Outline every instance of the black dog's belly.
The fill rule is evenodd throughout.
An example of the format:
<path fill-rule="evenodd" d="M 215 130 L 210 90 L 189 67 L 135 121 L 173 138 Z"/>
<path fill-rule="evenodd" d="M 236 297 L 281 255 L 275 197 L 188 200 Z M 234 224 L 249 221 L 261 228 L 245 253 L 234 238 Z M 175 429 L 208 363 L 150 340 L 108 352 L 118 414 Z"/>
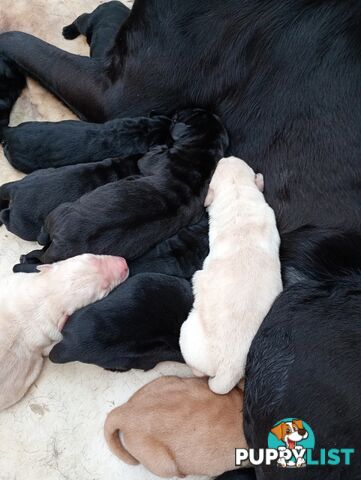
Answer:
<path fill-rule="evenodd" d="M 152 368 L 158 363 L 164 361 L 183 361 L 179 346 L 179 337 L 181 325 L 185 321 L 192 306 L 193 298 L 191 286 L 188 281 L 169 276 L 157 274 L 139 274 L 129 279 L 117 288 L 106 298 L 80 310 L 70 317 L 63 331 L 64 339 L 50 352 L 50 359 L 57 364 L 75 361 L 94 364 L 107 369 L 127 371 L 132 368 L 147 370 Z"/>
<path fill-rule="evenodd" d="M 229 472 L 228 472 L 216 478 L 215 480 L 256 480 L 256 477 L 254 469 L 239 469 Z"/>

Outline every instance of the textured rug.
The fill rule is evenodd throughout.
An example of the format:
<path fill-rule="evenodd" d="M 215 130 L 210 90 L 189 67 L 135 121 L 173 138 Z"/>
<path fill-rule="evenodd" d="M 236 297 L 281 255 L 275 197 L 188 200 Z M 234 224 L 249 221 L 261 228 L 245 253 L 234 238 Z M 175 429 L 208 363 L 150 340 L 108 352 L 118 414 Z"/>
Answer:
<path fill-rule="evenodd" d="M 156 369 L 147 373 L 136 371 L 120 374 L 108 372 L 98 368 L 77 363 L 60 366 L 47 362 L 40 377 L 23 400 L 0 415 L 0 480 L 151 480 L 156 478 L 142 467 L 133 467 L 123 464 L 110 454 L 103 439 L 102 429 L 106 413 L 115 406 L 124 402 L 143 385 L 162 375 L 173 374 L 188 376 L 190 371 L 184 366 L 173 364 L 160 364 Z M 62 38 L 61 31 L 63 26 L 73 21 L 79 14 L 91 11 L 102 2 L 98 0 L 0 0 L 0 31 L 19 30 L 32 34 L 73 53 L 88 55 L 88 48 L 83 37 L 70 42 Z M 35 82 L 30 80 L 27 88 L 15 106 L 11 120 L 12 125 L 31 120 L 56 121 L 75 118 L 71 112 Z M 0 272 L 9 273 L 21 254 L 33 250 L 34 244 L 20 240 L 0 227 Z M 21 174 L 10 167 L 0 151 L 0 184 L 20 178 Z M 124 2 L 131 7 L 132 1 Z"/>

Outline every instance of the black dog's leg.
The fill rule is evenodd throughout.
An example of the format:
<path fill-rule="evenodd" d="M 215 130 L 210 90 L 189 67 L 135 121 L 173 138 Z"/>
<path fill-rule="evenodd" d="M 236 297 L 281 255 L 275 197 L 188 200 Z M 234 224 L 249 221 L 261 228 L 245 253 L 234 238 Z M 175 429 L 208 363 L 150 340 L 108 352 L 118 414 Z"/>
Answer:
<path fill-rule="evenodd" d="M 120 28 L 129 16 L 131 10 L 119 1 L 111 1 L 99 6 L 90 14 L 83 14 L 77 18 L 74 22 L 63 29 L 63 36 L 70 40 L 82 35 L 86 36 L 87 42 L 90 47 L 90 56 L 96 58 L 103 58 L 115 44 L 116 38 Z"/>
<path fill-rule="evenodd" d="M 49 44 L 31 35 L 20 32 L 8 32 L 0 35 L 0 56 L 5 57 L 24 75 L 28 75 L 37 80 L 60 99 L 81 118 L 99 122 L 105 121 L 103 93 L 110 87 L 110 81 L 104 73 L 102 64 L 97 60 L 71 54 Z M 0 118 L 8 115 L 9 105 L 13 100 L 14 94 L 10 95 L 6 90 L 0 88 Z M 0 86 L 3 81 L 3 75 L 0 79 Z"/>
<path fill-rule="evenodd" d="M 25 86 L 25 78 L 13 64 L 7 59 L 0 55 L 0 129 L 7 126 L 9 122 L 10 113 L 13 106 Z"/>
<path fill-rule="evenodd" d="M 109 158 L 122 157 L 122 158 L 145 154 L 153 143 L 160 143 L 168 141 L 170 120 L 162 116 L 154 116 L 152 117 L 144 117 L 119 119 L 101 124 L 95 124 L 76 121 L 50 122 L 28 122 L 13 128 L 5 128 L 3 132 L 3 142 L 5 155 L 13 167 L 28 174 L 40 168 L 59 167 L 67 165 L 100 161 Z"/>

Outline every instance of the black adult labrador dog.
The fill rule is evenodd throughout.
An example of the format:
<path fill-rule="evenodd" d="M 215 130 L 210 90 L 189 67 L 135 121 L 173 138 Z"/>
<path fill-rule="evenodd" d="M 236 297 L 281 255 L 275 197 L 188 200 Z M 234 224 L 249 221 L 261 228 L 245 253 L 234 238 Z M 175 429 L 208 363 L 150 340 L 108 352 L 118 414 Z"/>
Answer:
<path fill-rule="evenodd" d="M 361 176 L 361 92 L 359 86 L 361 75 L 361 9 L 355 0 L 334 1 L 324 0 L 203 0 L 188 2 L 173 0 L 136 0 L 131 13 L 122 20 L 115 43 L 102 59 L 79 57 L 63 52 L 31 36 L 16 31 L 0 35 L 0 52 L 16 69 L 39 80 L 84 119 L 100 122 L 119 117 L 143 115 L 153 110 L 166 113 L 188 105 L 196 105 L 214 110 L 222 119 L 230 134 L 231 142 L 229 152 L 245 158 L 255 170 L 263 172 L 266 180 L 266 198 L 275 210 L 282 235 L 307 225 L 317 228 L 335 228 L 360 232 L 361 222 L 360 198 Z M 281 413 L 269 400 L 278 388 L 266 380 L 267 374 L 262 368 L 256 382 L 246 382 L 247 435 L 251 447 L 264 447 L 262 437 Z M 355 479 L 359 475 L 360 460 L 358 455 L 347 470 L 335 467 L 327 473 L 329 479 Z M 312 468 L 295 471 L 258 472 L 259 478 L 273 479 L 275 475 L 296 478 L 312 478 Z M 324 334 L 317 304 L 301 302 L 296 306 L 301 315 L 315 316 L 314 328 L 320 323 L 320 335 Z M 279 301 L 294 302 L 293 287 L 308 296 L 310 286 L 302 284 L 286 289 Z M 335 418 L 340 431 L 356 432 L 357 425 L 339 414 Z M 305 398 L 302 382 L 284 385 L 289 394 Z M 4 96 L 1 119 L 5 120 L 17 91 Z M 334 288 L 335 295 L 340 290 L 339 305 L 347 304 L 343 282 L 336 280 Z M 274 350 L 258 343 L 259 353 L 273 359 Z M 279 347 L 279 363 L 287 365 L 287 353 Z M 344 361 L 337 348 L 334 354 L 330 348 L 329 353 L 336 360 Z M 353 396 L 353 404 L 360 411 L 360 396 Z M 307 342 L 314 333 L 302 337 L 306 356 Z M 330 310 L 334 307 L 332 298 L 323 298 Z M 353 309 L 357 309 L 361 301 L 353 295 Z M 293 239 L 302 250 L 302 236 Z M 299 340 L 293 336 L 289 339 L 295 348 Z M 279 310 L 274 310 L 276 316 L 282 320 Z M 249 371 L 254 372 L 252 356 Z M 351 342 L 351 351 L 359 347 Z M 320 394 L 319 407 L 325 401 Z M 281 411 L 283 416 L 294 413 Z"/>
<path fill-rule="evenodd" d="M 361 234 L 329 229 L 320 231 L 311 227 L 287 234 L 283 245 L 285 289 L 274 304 L 253 341 L 248 357 L 244 422 L 246 434 L 251 448 L 267 448 L 267 437 L 272 427 L 284 418 L 295 417 L 307 422 L 311 427 L 315 436 L 316 446 L 312 455 L 313 461 L 322 461 L 322 454 L 331 463 L 323 465 L 309 465 L 305 468 L 256 467 L 257 479 L 291 479 L 298 480 L 361 479 L 360 461 L 361 431 L 356 426 L 361 420 L 359 393 L 361 389 L 361 359 L 360 355 L 361 343 L 361 256 L 360 252 Z M 341 460 L 339 464 L 334 462 L 328 452 L 336 453 Z M 347 461 L 342 449 L 353 449 Z M 302 248 L 296 245 L 295 235 L 302 241 Z"/>

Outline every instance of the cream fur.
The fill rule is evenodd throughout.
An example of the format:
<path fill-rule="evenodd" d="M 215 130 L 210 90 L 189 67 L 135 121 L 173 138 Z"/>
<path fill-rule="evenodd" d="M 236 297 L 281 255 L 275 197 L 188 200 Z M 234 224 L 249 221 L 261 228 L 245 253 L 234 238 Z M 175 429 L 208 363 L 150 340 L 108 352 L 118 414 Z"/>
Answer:
<path fill-rule="evenodd" d="M 40 273 L 11 275 L 1 280 L 0 293 L 1 312 L 0 317 L 0 410 L 7 408 L 21 399 L 38 376 L 43 364 L 43 359 L 49 352 L 53 345 L 62 339 L 61 330 L 67 318 L 78 309 L 103 298 L 116 286 L 127 278 L 128 268 L 125 260 L 116 257 L 100 256 L 86 254 L 55 264 L 42 266 Z"/>
<path fill-rule="evenodd" d="M 266 202 L 257 185 L 262 188 L 262 179 L 243 161 L 234 157 L 229 157 L 220 161 L 211 182 L 206 202 L 209 206 L 210 226 L 209 234 L 210 246 L 210 253 L 204 262 L 203 269 L 193 276 L 193 287 L 195 298 L 193 309 L 181 329 L 180 346 L 185 360 L 198 376 L 202 374 L 210 377 L 209 386 L 214 393 L 226 394 L 244 377 L 246 358 L 252 341 L 260 325 L 278 294 L 282 291 L 282 286 L 279 255 L 280 238 L 278 233 L 274 212 Z"/>

